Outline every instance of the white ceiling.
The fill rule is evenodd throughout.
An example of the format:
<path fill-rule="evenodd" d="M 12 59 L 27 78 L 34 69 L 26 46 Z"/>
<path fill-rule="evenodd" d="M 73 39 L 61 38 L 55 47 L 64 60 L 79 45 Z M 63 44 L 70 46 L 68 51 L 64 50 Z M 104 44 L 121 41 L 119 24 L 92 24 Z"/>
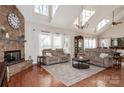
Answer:
<path fill-rule="evenodd" d="M 58 7 L 58 10 L 57 10 L 55 15 L 51 21 L 51 24 L 56 25 L 67 27 L 71 27 L 72 23 L 74 22 L 78 15 L 79 16 L 81 12 L 81 7 L 80 6 L 76 6 L 75 4 L 75 6 L 71 5 L 68 6 L 62 6 Z"/>
<path fill-rule="evenodd" d="M 112 20 L 112 11 L 115 10 L 115 21 L 117 21 L 121 19 L 123 16 L 124 18 L 124 6 L 112 5 L 89 5 L 91 6 L 87 5 L 87 7 L 85 4 L 84 8 L 89 9 L 91 9 L 95 11 L 95 13 L 90 19 L 88 22 L 89 24 L 88 28 L 87 28 L 83 30 L 75 29 L 73 25 L 73 23 L 78 16 L 80 15 L 81 11 L 81 6 L 77 5 L 65 5 L 59 6 L 59 7 L 56 12 L 52 20 L 49 19 L 51 18 L 44 16 L 42 16 L 38 14 L 34 13 L 34 6 L 32 5 L 26 5 L 20 6 L 22 5 L 17 5 L 17 7 L 24 16 L 26 21 L 27 20 L 30 21 L 44 24 L 48 25 L 52 25 L 53 26 L 65 28 L 69 29 L 78 30 L 85 33 L 98 35 L 102 33 L 104 31 L 109 28 Z M 103 18 L 109 19 L 110 21 L 111 22 L 104 27 L 99 32 L 95 31 L 94 30 L 97 25 Z"/>

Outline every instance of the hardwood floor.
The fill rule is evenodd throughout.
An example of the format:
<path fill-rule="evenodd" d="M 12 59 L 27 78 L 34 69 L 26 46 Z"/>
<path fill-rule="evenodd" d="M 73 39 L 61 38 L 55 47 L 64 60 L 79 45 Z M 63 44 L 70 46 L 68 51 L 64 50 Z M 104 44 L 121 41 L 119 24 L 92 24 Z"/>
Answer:
<path fill-rule="evenodd" d="M 42 68 L 39 67 L 35 65 L 31 67 L 11 77 L 10 81 L 8 82 L 8 86 L 11 87 L 66 87 L 63 83 L 55 78 Z M 88 78 L 84 80 L 82 80 L 79 82 L 71 86 L 72 87 L 99 87 L 97 86 L 102 87 L 124 87 L 124 64 L 121 68 L 121 69 L 116 70 L 111 68 L 109 68 Z"/>

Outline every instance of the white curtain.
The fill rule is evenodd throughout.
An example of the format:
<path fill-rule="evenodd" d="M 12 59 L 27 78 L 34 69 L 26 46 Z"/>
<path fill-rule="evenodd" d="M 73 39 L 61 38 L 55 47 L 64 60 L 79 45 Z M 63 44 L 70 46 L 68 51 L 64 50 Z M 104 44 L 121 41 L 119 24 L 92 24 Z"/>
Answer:
<path fill-rule="evenodd" d="M 70 37 L 68 36 L 64 36 L 64 49 L 65 53 L 70 53 Z"/>
<path fill-rule="evenodd" d="M 62 35 L 60 34 L 55 34 L 57 33 L 53 34 L 53 49 L 62 48 Z"/>
<path fill-rule="evenodd" d="M 52 48 L 51 37 L 51 33 L 41 33 L 39 36 L 39 53 L 41 54 L 43 49 L 47 49 Z"/>
<path fill-rule="evenodd" d="M 84 49 L 89 48 L 96 48 L 96 38 L 88 37 L 84 37 Z"/>

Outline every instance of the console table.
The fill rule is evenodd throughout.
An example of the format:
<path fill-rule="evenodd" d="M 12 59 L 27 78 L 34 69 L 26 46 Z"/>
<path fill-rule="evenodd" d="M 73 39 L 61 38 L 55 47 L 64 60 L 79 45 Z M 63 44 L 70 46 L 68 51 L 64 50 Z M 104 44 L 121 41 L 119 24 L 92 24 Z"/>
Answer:
<path fill-rule="evenodd" d="M 113 68 L 117 68 L 117 69 L 121 68 L 121 63 L 122 57 L 120 56 L 114 56 L 113 59 L 114 64 L 113 62 Z"/>

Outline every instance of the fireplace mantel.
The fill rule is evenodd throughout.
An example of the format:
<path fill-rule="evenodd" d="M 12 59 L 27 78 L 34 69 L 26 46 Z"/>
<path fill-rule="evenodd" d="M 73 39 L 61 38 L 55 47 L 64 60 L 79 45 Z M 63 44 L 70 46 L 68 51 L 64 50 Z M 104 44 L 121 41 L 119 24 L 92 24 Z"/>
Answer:
<path fill-rule="evenodd" d="M 23 39 L 17 39 L 11 38 L 7 38 L 3 37 L 5 38 L 0 37 L 0 40 L 3 41 L 7 43 L 12 42 L 25 43 L 27 41 Z"/>

